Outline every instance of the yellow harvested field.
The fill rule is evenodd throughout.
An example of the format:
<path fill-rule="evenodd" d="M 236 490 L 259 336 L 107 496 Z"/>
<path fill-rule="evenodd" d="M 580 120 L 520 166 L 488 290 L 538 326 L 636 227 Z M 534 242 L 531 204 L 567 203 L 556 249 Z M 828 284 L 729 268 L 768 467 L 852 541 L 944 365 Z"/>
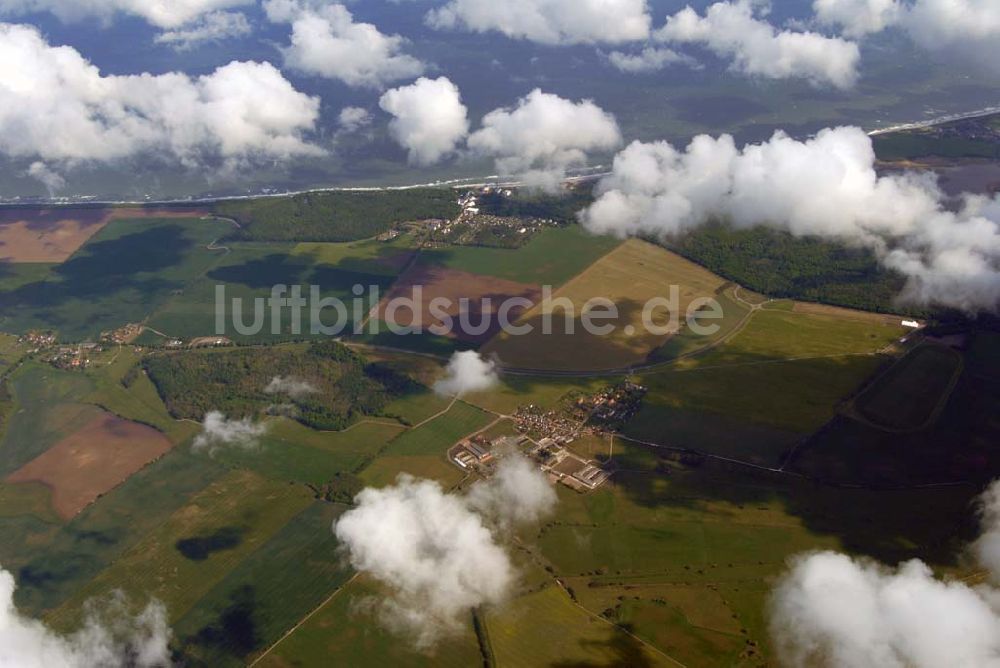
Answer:
<path fill-rule="evenodd" d="M 830 316 L 838 318 L 865 321 L 899 327 L 903 320 L 912 319 L 908 317 L 855 310 L 821 304 L 796 301 L 791 312 L 811 315 Z"/>
<path fill-rule="evenodd" d="M 693 263 L 658 246 L 639 240 L 630 240 L 599 260 L 554 293 L 550 304 L 541 303 L 520 318 L 517 324 L 532 326 L 532 333 L 521 336 L 500 333 L 485 346 L 484 352 L 498 355 L 504 365 L 521 368 L 561 371 L 617 369 L 644 362 L 651 352 L 665 343 L 676 331 L 666 334 L 649 332 L 643 325 L 643 310 L 648 301 L 655 298 L 672 299 L 672 285 L 677 289 L 676 309 L 679 323 L 683 323 L 686 311 L 694 299 L 714 296 L 725 283 L 724 279 Z M 602 336 L 585 331 L 581 318 L 588 301 L 597 298 L 608 299 L 617 306 L 618 319 L 593 321 L 598 325 L 614 325 L 614 332 Z M 670 318 L 664 306 L 653 311 L 652 322 L 658 327 L 668 327 Z M 567 299 L 574 306 L 573 333 L 567 331 L 565 309 L 559 302 Z M 544 334 L 543 322 L 547 317 L 552 322 L 552 334 Z"/>

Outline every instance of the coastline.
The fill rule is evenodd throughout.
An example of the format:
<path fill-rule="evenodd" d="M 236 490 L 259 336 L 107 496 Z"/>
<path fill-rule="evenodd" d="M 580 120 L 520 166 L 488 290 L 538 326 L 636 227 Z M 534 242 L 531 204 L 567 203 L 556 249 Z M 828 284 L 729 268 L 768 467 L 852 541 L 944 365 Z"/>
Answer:
<path fill-rule="evenodd" d="M 958 121 L 975 119 L 1000 114 L 1000 106 L 994 106 L 973 111 L 936 117 L 925 121 L 912 122 L 908 123 L 900 124 L 867 132 L 871 137 L 911 130 L 930 128 L 949 123 Z"/>
<path fill-rule="evenodd" d="M 382 186 L 354 187 L 346 186 L 311 188 L 301 190 L 277 192 L 263 192 L 258 194 L 218 196 L 195 198 L 126 200 L 103 200 L 87 196 L 24 200 L 0 198 L 0 209 L 59 208 L 85 207 L 89 208 L 108 207 L 168 207 L 201 206 L 226 202 L 281 198 L 320 193 L 337 193 L 394 192 L 430 188 L 449 188 L 457 190 L 468 188 L 479 188 L 500 184 L 506 187 L 518 188 L 524 186 L 523 182 L 495 175 L 462 178 L 400 186 Z M 564 179 L 562 183 L 567 185 L 598 179 L 609 174 L 606 164 L 584 169 L 577 174 Z"/>
<path fill-rule="evenodd" d="M 480 176 L 474 176 L 398 186 L 337 186 L 310 188 L 278 192 L 264 192 L 242 195 L 153 199 L 102 199 L 92 196 L 82 196 L 51 198 L 33 198 L 28 200 L 0 198 L 0 209 L 37 208 L 106 207 L 134 206 L 139 207 L 174 207 L 210 205 L 223 202 L 282 198 L 314 193 L 359 192 L 388 192 L 412 190 L 424 188 L 477 188 L 498 183 L 511 187 L 522 187 L 523 183 L 516 180 L 506 180 L 498 174 Z M 1000 105 L 967 112 L 945 115 L 922 121 L 904 123 L 868 131 L 869 138 L 900 132 L 930 128 L 948 123 L 985 117 L 1000 114 Z M 600 165 L 579 170 L 576 174 L 564 180 L 565 184 L 577 183 L 599 178 L 608 174 L 608 165 Z"/>

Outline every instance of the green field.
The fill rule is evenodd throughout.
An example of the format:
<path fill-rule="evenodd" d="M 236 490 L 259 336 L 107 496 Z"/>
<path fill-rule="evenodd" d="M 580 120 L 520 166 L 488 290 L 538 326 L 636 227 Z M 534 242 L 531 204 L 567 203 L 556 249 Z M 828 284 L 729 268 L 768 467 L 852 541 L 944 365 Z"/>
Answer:
<path fill-rule="evenodd" d="M 958 158 L 980 158 L 995 159 L 1000 157 L 1000 146 L 996 143 L 955 137 L 941 138 L 927 132 L 915 131 L 908 131 L 877 136 L 873 142 L 878 157 L 883 160 L 905 160 L 929 157 Z"/>
<path fill-rule="evenodd" d="M 215 460 L 228 466 L 250 470 L 274 480 L 291 481 L 319 486 L 331 481 L 339 473 L 351 473 L 364 467 L 387 443 L 400 434 L 403 425 L 372 423 L 360 423 L 342 433 L 313 431 L 288 419 L 270 421 L 268 431 L 257 448 L 251 450 L 236 448 L 222 449 L 212 456 Z"/>
<path fill-rule="evenodd" d="M 191 498 L 224 473 L 224 469 L 213 462 L 176 450 L 136 474 L 64 526 L 0 518 L 0 529 L 5 538 L 0 543 L 0 564 L 18 575 L 17 603 L 20 608 L 33 614 L 56 607 L 87 585 L 90 580 L 152 531 L 159 527 Z M 143 583 L 137 580 L 136 587 L 142 587 Z"/>
<path fill-rule="evenodd" d="M 490 642 L 499 666 L 599 665 L 620 666 L 672 666 L 677 665 L 658 652 L 642 645 L 639 641 L 618 630 L 614 625 L 575 606 L 567 594 L 552 584 L 541 591 L 520 597 L 503 608 L 486 616 Z"/>
<path fill-rule="evenodd" d="M 427 331 L 417 333 L 397 334 L 391 331 L 387 323 L 381 320 L 371 320 L 362 334 L 353 336 L 351 340 L 360 344 L 438 356 L 445 359 L 458 350 L 467 350 L 473 348 L 471 344 L 462 342 L 457 339 L 444 336 L 439 336 Z"/>
<path fill-rule="evenodd" d="M 707 337 L 693 332 L 687 323 L 683 323 L 680 332 L 673 336 L 661 347 L 653 351 L 650 357 L 650 361 L 657 362 L 672 360 L 684 356 L 693 354 L 707 347 L 729 338 L 745 321 L 749 313 L 749 308 L 732 296 L 732 290 L 728 289 L 714 296 L 722 309 L 723 318 L 712 323 L 719 327 L 717 333 Z"/>
<path fill-rule="evenodd" d="M 713 587 L 671 585 L 645 585 L 640 595 L 622 595 L 624 590 L 614 587 L 601 587 L 578 589 L 578 594 L 588 608 L 602 611 L 602 617 L 627 628 L 638 637 L 660 649 L 678 662 L 688 665 L 706 665 L 747 666 L 754 665 L 761 659 L 726 599 L 725 595 Z"/>
<path fill-rule="evenodd" d="M 202 274 L 218 259 L 219 252 L 207 250 L 206 246 L 226 232 L 229 226 L 217 221 L 152 220 L 115 220 L 99 232 L 81 249 L 63 264 L 49 266 L 47 271 L 17 269 L 18 273 L 32 271 L 33 280 L 3 283 L 0 295 L 0 327 L 9 332 L 19 333 L 32 329 L 49 329 L 58 331 L 62 340 L 81 340 L 95 337 L 103 331 L 113 329 L 131 322 L 140 322 L 170 298 L 171 294 Z"/>
<path fill-rule="evenodd" d="M 737 417 L 731 417 L 714 411 L 694 409 L 686 405 L 678 407 L 647 401 L 636 415 L 626 425 L 622 433 L 631 438 L 674 448 L 690 449 L 765 466 L 779 465 L 790 449 L 804 437 L 802 432 Z"/>
<path fill-rule="evenodd" d="M 885 364 L 885 357 L 876 353 L 898 337 L 902 329 L 891 319 L 849 312 L 813 312 L 815 307 L 787 311 L 779 303 L 755 312 L 745 327 L 728 341 L 702 355 L 640 376 L 650 390 L 638 415 L 626 426 L 625 433 L 635 438 L 668 446 L 692 449 L 769 466 L 777 466 L 791 447 L 834 417 L 839 405 Z"/>
<path fill-rule="evenodd" d="M 31 483 L 14 484 L 0 483 L 0 520 L 15 520 L 22 517 L 26 517 L 50 524 L 58 524 L 62 522 L 51 509 L 49 504 L 50 492 L 43 484 Z"/>
<path fill-rule="evenodd" d="M 613 378 L 565 378 L 538 376 L 525 376 L 503 375 L 500 385 L 487 391 L 464 395 L 463 400 L 489 411 L 511 415 L 520 407 L 532 404 L 551 409 L 556 407 L 564 396 L 573 391 L 596 391 L 618 380 Z"/>
<path fill-rule="evenodd" d="M 859 551 L 891 564 L 919 555 L 936 566 L 954 566 L 954 533 L 968 524 L 967 505 L 976 488 L 958 488 L 901 492 L 876 492 L 819 487 L 796 478 L 757 474 L 708 463 L 691 469 L 644 448 L 630 448 L 621 454 L 629 471 L 615 474 L 612 485 L 585 496 L 559 488 L 559 516 L 544 526 L 536 542 L 541 553 L 586 609 L 598 614 L 607 611 L 612 620 L 629 624 L 631 631 L 687 665 L 763 665 L 767 661 L 769 636 L 764 613 L 772 579 L 782 572 L 790 555 L 817 549 Z M 928 514 L 910 512 L 917 502 Z M 756 648 L 754 654 L 737 659 L 748 648 Z M 491 640 L 496 647 L 496 636 L 491 626 Z"/>
<path fill-rule="evenodd" d="M 311 503 L 312 497 L 305 488 L 267 480 L 249 472 L 233 471 L 216 480 L 156 527 L 106 569 L 88 582 L 48 617 L 50 622 L 58 628 L 70 628 L 79 620 L 82 606 L 87 599 L 121 589 L 135 600 L 144 601 L 153 596 L 165 604 L 172 622 L 179 620 L 208 592 L 242 561 L 264 544 L 282 527 Z"/>
<path fill-rule="evenodd" d="M 530 284 L 559 286 L 583 271 L 591 264 L 620 245 L 621 241 L 611 238 L 590 235 L 577 225 L 571 225 L 566 227 L 545 229 L 522 248 L 515 250 L 466 247 L 451 247 L 428 250 L 423 253 L 421 262 L 475 274 L 495 277 Z"/>
<path fill-rule="evenodd" d="M 18 337 L 13 335 L 0 333 L 0 375 L 8 371 L 19 361 L 23 358 L 27 351 L 29 345 L 18 343 Z"/>
<path fill-rule="evenodd" d="M 483 664 L 469 615 L 469 625 L 456 637 L 446 639 L 432 650 L 425 652 L 417 652 L 407 640 L 389 631 L 371 614 L 365 611 L 363 605 L 366 601 L 377 600 L 386 595 L 376 584 L 361 577 L 351 582 L 293 634 L 281 643 L 258 665 L 262 668 L 284 668 L 291 666 L 336 665 L 381 668 L 388 666 L 406 666 L 434 668 L 466 668 Z"/>
<path fill-rule="evenodd" d="M 956 359 L 950 351 L 931 352 L 931 357 L 912 356 L 880 379 L 862 399 L 876 398 L 883 419 L 912 427 L 906 434 L 874 424 L 868 417 L 863 421 L 847 415 L 838 416 L 829 427 L 811 437 L 796 454 L 789 468 L 825 481 L 886 487 L 950 483 L 982 484 L 994 478 L 1000 464 L 996 443 L 1000 442 L 1000 423 L 995 419 L 1000 412 L 1000 383 L 990 370 L 990 355 L 981 355 L 981 346 L 974 345 L 965 353 L 964 369 L 955 382 Z M 894 383 L 916 372 L 927 382 L 928 395 L 915 397 L 913 404 L 900 401 L 900 397 L 925 388 L 906 386 L 894 394 L 891 389 Z M 937 403 L 953 381 L 955 386 L 946 403 L 938 410 Z M 919 414 L 909 411 L 917 402 L 926 409 Z M 902 419 L 913 419 L 910 423 L 897 422 Z M 938 375 L 927 375 L 934 368 Z"/>
<path fill-rule="evenodd" d="M 166 434 L 176 445 L 192 436 L 197 428 L 190 423 L 177 421 L 169 413 L 150 379 L 140 368 L 142 353 L 136 353 L 131 347 L 124 347 L 107 350 L 95 361 L 95 365 L 86 371 L 86 376 L 92 382 L 93 390 L 84 397 L 87 402 L 92 403 L 115 415 L 151 426 Z"/>
<path fill-rule="evenodd" d="M 429 390 L 421 392 L 414 392 L 407 396 L 396 399 L 385 407 L 385 414 L 396 417 L 408 425 L 418 424 L 447 409 L 450 403 L 450 399 L 445 398 Z"/>
<path fill-rule="evenodd" d="M 411 234 L 406 234 L 386 243 L 370 239 L 354 242 L 328 243 L 305 242 L 296 244 L 290 253 L 296 257 L 308 258 L 312 264 L 335 266 L 342 270 L 360 273 L 392 276 L 400 274 L 400 269 L 413 257 L 418 244 L 417 239 Z"/>
<path fill-rule="evenodd" d="M 485 426 L 491 420 L 486 413 L 462 401 L 458 401 L 453 404 L 445 414 L 430 421 L 418 428 L 408 431 L 394 440 L 390 446 L 390 453 L 399 456 L 420 456 L 442 454 L 452 445 L 456 443 L 462 438 Z"/>
<path fill-rule="evenodd" d="M 101 413 L 98 407 L 81 402 L 92 390 L 93 384 L 86 376 L 30 362 L 16 371 L 9 381 L 13 397 L 13 408 L 0 444 L 0 477 L 11 473 L 36 457 L 63 438 L 85 425 Z"/>
<path fill-rule="evenodd" d="M 300 513 L 231 571 L 196 604 L 175 626 L 176 641 L 192 665 L 219 667 L 244 665 L 248 657 L 268 647 L 319 605 L 350 577 L 350 571 L 335 557 L 338 545 L 330 528 L 345 508 L 317 502 Z"/>
<path fill-rule="evenodd" d="M 895 430 L 915 430 L 927 425 L 933 421 L 946 400 L 962 367 L 962 356 L 943 346 L 923 346 L 912 352 L 872 385 L 856 402 L 857 410 L 875 425 Z"/>
<path fill-rule="evenodd" d="M 351 333 L 354 323 L 354 286 L 388 288 L 397 272 L 385 263 L 407 250 L 387 243 L 374 248 L 370 243 L 335 245 L 336 251 L 321 245 L 237 243 L 232 245 L 227 253 L 219 257 L 214 265 L 158 309 L 150 320 L 149 326 L 171 337 L 189 338 L 218 335 L 216 319 L 217 286 L 225 286 L 226 317 L 222 334 L 234 340 L 271 343 L 287 340 L 300 340 L 311 336 L 313 321 L 311 308 L 303 309 L 299 335 L 295 331 L 287 308 L 275 334 L 269 313 L 259 333 L 242 335 L 236 329 L 232 304 L 236 298 L 242 301 L 241 319 L 248 327 L 253 323 L 255 299 L 269 299 L 274 285 L 301 286 L 303 298 L 310 299 L 312 286 L 317 286 L 320 298 L 338 298 L 347 306 L 346 319 L 340 322 L 338 313 L 330 307 L 319 314 L 319 324 L 329 327 L 343 326 L 344 333 Z M 365 315 L 372 306 L 367 303 L 361 311 Z"/>
<path fill-rule="evenodd" d="M 359 475 L 367 485 L 379 487 L 392 484 L 399 473 L 404 472 L 419 477 L 435 479 L 449 485 L 456 483 L 463 477 L 459 468 L 448 461 L 446 455 L 447 450 L 463 438 L 487 426 L 492 420 L 488 414 L 466 403 L 459 401 L 452 405 L 448 412 L 404 433 L 391 442 L 374 462 Z"/>

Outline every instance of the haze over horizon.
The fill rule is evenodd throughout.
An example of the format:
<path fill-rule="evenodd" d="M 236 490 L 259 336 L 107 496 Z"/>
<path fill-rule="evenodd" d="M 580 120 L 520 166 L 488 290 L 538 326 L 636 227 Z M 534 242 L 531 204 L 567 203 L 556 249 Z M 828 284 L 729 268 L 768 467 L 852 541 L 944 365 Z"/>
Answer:
<path fill-rule="evenodd" d="M 622 3 L 635 25 L 616 34 L 587 27 L 598 15 L 561 26 L 560 4 L 539 2 L 541 15 L 518 17 L 515 7 L 480 16 L 477 3 L 453 3 L 434 14 L 436 3 L 422 0 L 374 0 L 362 3 L 256 2 L 189 3 L 185 13 L 173 15 L 116 2 L 71 3 L 7 1 L 0 4 L 5 62 L 38 68 L 56 48 L 73 48 L 77 64 L 46 65 L 47 76 L 63 82 L 57 95 L 24 97 L 12 70 L 0 71 L 0 90 L 6 90 L 7 104 L 27 116 L 9 115 L 0 124 L 0 197 L 86 195 L 117 199 L 166 198 L 341 186 L 406 185 L 494 174 L 494 156 L 460 146 L 443 160 L 413 162 L 393 131 L 393 117 L 379 101 L 387 90 L 412 84 L 419 76 L 448 79 L 458 90 L 473 132 L 487 113 L 512 106 L 536 89 L 575 102 L 590 100 L 617 120 L 624 140 L 686 142 L 697 134 L 733 134 L 739 142 L 767 140 L 778 129 L 802 139 L 825 127 L 857 125 L 870 129 L 1000 104 L 993 91 L 1000 80 L 995 63 L 951 36 L 887 22 L 884 30 L 843 25 L 838 7 L 799 0 L 764 9 L 744 3 L 693 3 L 691 14 L 682 13 L 686 3 L 670 0 Z M 95 135 L 92 147 L 45 146 L 59 134 L 41 124 L 49 118 Z M 98 76 L 90 86 L 114 88 L 119 99 L 98 105 L 71 82 Z M 245 104 L 243 129 L 220 126 L 214 114 Z M 260 102 L 246 85 L 270 89 L 268 119 L 246 116 Z M 608 164 L 614 152 L 606 146 L 592 146 L 582 164 Z M 107 126 L 122 112 L 142 121 L 139 129 Z M 169 120 L 171 100 L 200 100 L 184 106 L 184 119 Z M 18 26 L 38 28 L 34 41 Z M 707 28 L 719 37 L 708 41 L 698 32 Z M 132 81 L 141 74 L 149 84 Z"/>

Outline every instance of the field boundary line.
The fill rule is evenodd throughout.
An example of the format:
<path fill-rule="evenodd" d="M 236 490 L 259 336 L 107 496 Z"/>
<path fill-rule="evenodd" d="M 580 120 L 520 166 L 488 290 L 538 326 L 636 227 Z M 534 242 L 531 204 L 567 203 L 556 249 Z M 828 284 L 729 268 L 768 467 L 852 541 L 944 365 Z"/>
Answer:
<path fill-rule="evenodd" d="M 685 664 L 681 662 L 647 641 L 621 626 L 606 619 L 581 604 L 570 595 L 566 587 L 559 578 L 554 578 L 557 584 L 567 596 L 571 603 L 583 611 L 591 617 L 600 621 L 625 634 L 634 639 L 644 646 L 659 654 L 681 668 L 688 668 Z"/>
<path fill-rule="evenodd" d="M 683 453 L 693 454 L 717 461 L 744 466 L 750 468 L 771 473 L 777 473 L 804 479 L 808 477 L 801 474 L 777 468 L 770 467 L 741 460 L 705 452 L 682 446 L 673 446 L 646 441 L 630 437 L 618 431 L 617 436 L 626 441 L 649 447 Z M 651 473 L 650 471 L 636 471 L 638 472 Z"/>
<path fill-rule="evenodd" d="M 360 572 L 356 572 L 351 578 L 342 584 L 326 599 L 269 647 L 248 665 L 248 668 L 253 668 L 265 658 L 279 645 L 283 642 L 306 623 L 322 609 L 328 605 L 338 594 L 360 576 Z"/>
<path fill-rule="evenodd" d="M 599 615 L 577 601 L 571 593 L 561 578 L 554 574 L 550 574 L 552 580 L 566 596 L 570 603 L 584 612 L 589 616 L 627 635 L 646 647 L 661 655 L 681 668 L 688 668 L 686 665 L 666 653 L 654 645 L 624 628 Z M 512 537 L 516 544 L 526 551 L 536 565 L 544 568 L 544 564 L 533 548 L 526 545 L 516 536 Z"/>
<path fill-rule="evenodd" d="M 414 426 L 410 427 L 410 430 L 415 430 L 437 419 L 446 415 L 456 404 L 459 400 L 459 396 L 455 396 L 446 408 L 438 413 L 427 418 Z"/>

